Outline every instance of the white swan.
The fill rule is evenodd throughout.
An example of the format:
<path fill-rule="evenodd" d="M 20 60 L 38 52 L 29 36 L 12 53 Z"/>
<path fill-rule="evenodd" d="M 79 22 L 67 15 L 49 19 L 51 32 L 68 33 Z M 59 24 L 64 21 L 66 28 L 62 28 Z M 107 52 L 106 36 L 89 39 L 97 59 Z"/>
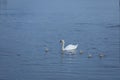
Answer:
<path fill-rule="evenodd" d="M 60 42 L 62 45 L 62 51 L 69 51 L 77 49 L 78 45 L 77 43 L 77 45 L 69 44 L 68 46 L 64 47 L 65 43 L 65 41 L 64 40 L 60 40 Z"/>

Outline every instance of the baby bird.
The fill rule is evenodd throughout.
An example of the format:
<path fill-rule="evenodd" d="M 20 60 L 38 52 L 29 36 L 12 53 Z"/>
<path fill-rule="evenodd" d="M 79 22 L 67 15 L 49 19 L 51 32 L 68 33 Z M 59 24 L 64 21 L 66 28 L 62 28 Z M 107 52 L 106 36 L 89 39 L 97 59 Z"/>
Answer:
<path fill-rule="evenodd" d="M 93 57 L 92 54 L 88 54 L 88 58 L 92 58 Z"/>
<path fill-rule="evenodd" d="M 101 53 L 99 55 L 100 58 L 103 58 L 105 55 Z"/>
<path fill-rule="evenodd" d="M 46 46 L 45 49 L 46 54 L 49 50 Z"/>
<path fill-rule="evenodd" d="M 80 50 L 80 54 L 83 54 L 83 51 Z"/>

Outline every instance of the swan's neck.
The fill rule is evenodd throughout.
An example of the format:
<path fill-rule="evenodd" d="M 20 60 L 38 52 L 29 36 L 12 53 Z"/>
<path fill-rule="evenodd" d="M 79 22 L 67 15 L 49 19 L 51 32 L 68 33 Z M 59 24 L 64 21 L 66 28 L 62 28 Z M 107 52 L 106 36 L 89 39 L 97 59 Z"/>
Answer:
<path fill-rule="evenodd" d="M 64 43 L 62 43 L 62 50 L 64 51 L 65 50 L 64 45 Z"/>

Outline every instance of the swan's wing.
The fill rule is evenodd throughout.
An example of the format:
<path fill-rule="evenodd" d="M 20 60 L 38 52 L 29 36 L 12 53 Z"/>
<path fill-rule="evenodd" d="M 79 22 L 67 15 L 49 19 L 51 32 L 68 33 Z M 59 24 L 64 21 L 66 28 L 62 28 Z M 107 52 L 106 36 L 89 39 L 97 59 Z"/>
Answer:
<path fill-rule="evenodd" d="M 71 44 L 67 46 L 66 45 L 65 50 L 72 50 L 77 48 L 79 46 L 77 45 L 73 45 Z"/>

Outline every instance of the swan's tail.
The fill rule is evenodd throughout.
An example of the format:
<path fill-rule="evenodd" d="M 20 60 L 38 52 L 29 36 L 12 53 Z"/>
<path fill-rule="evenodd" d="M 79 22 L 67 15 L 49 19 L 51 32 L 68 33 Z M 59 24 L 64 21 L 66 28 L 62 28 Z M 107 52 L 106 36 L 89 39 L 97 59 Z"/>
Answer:
<path fill-rule="evenodd" d="M 78 44 L 76 44 L 75 46 L 77 49 L 78 45 Z"/>

